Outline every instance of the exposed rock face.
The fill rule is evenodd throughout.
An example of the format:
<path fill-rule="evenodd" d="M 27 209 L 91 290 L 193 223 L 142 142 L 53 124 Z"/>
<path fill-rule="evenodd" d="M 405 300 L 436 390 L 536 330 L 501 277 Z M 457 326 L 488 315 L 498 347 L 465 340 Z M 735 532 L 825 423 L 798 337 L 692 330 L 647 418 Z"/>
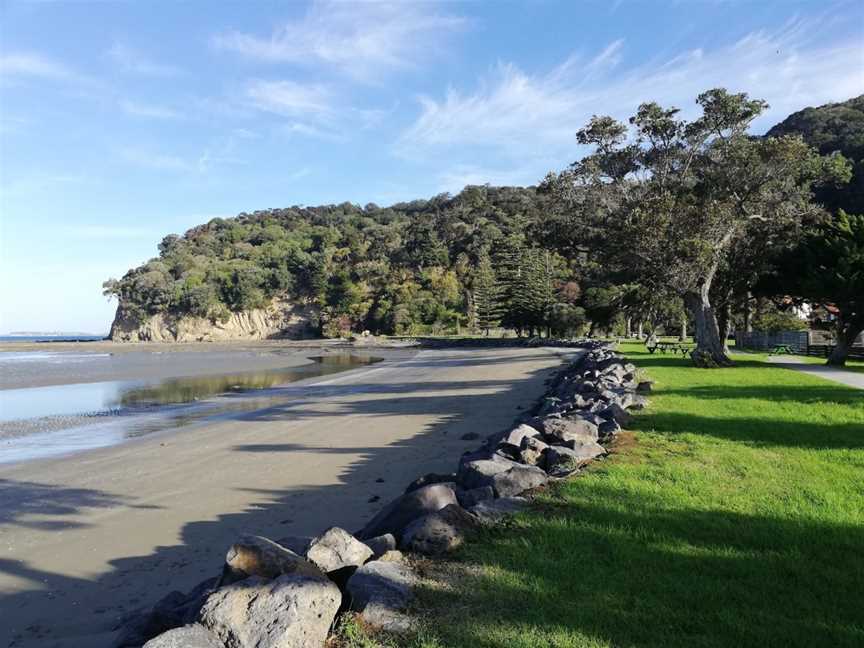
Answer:
<path fill-rule="evenodd" d="M 313 335 L 312 323 L 318 314 L 314 306 L 276 300 L 269 307 L 230 314 L 226 322 L 214 321 L 207 318 L 186 316 L 178 318 L 167 314 L 157 314 L 140 321 L 127 315 L 121 304 L 118 308 L 109 336 L 111 340 L 125 342 L 203 342 L 237 340 L 256 340 L 274 338 L 303 338 Z"/>
<path fill-rule="evenodd" d="M 342 597 L 338 587 L 326 578 L 316 578 L 297 573 L 282 575 L 271 581 L 255 576 L 229 586 L 220 588 L 208 597 L 200 613 L 200 623 L 214 634 L 228 648 L 313 648 L 323 646 L 330 627 L 340 606 Z"/>

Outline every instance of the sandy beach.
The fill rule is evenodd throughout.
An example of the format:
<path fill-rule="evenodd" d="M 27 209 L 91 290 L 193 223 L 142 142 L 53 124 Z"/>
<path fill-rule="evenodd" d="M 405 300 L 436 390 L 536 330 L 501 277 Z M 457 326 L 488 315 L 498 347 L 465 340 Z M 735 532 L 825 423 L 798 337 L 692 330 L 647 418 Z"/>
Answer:
<path fill-rule="evenodd" d="M 284 402 L 267 409 L 245 413 L 221 422 L 150 435 L 124 444 L 62 458 L 0 466 L 0 645 L 13 647 L 110 647 L 118 622 L 135 609 L 149 606 L 173 589 L 185 590 L 219 571 L 226 548 L 240 533 L 249 532 L 274 537 L 316 534 L 333 523 L 354 530 L 421 473 L 452 470 L 459 455 L 477 443 L 459 439 L 467 431 L 485 435 L 507 426 L 519 412 L 543 392 L 543 382 L 572 350 L 510 348 L 506 349 L 420 351 L 412 356 L 280 388 Z"/>

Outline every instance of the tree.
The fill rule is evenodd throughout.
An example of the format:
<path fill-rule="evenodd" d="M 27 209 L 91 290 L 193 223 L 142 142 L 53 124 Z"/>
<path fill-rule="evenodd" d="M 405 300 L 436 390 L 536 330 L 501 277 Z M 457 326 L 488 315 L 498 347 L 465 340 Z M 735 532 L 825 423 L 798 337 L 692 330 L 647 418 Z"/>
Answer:
<path fill-rule="evenodd" d="M 612 268 L 629 272 L 630 278 L 651 290 L 669 290 L 680 296 L 694 317 L 696 344 L 692 357 L 699 366 L 723 366 L 731 364 L 719 331 L 716 314 L 710 298 L 713 281 L 734 243 L 747 239 L 754 229 L 776 232 L 799 227 L 803 219 L 820 211 L 811 198 L 811 185 L 832 178 L 849 180 L 849 165 L 841 156 L 821 157 L 798 136 L 760 139 L 747 136 L 748 125 L 768 107 L 764 101 L 750 99 L 746 93 L 732 94 L 723 89 L 713 89 L 696 98 L 703 114 L 691 123 L 678 118 L 678 108 L 665 109 L 654 103 L 643 103 L 629 121 L 631 129 L 610 117 L 594 117 L 577 135 L 578 143 L 594 147 L 594 152 L 550 180 L 559 196 L 569 203 L 573 217 L 588 236 L 601 240 L 598 248 Z"/>
<path fill-rule="evenodd" d="M 475 325 L 478 329 L 483 330 L 487 336 L 490 329 L 497 327 L 500 323 L 502 311 L 501 296 L 501 288 L 488 254 L 483 254 L 477 265 L 474 279 L 473 302 L 473 317 Z"/>
<path fill-rule="evenodd" d="M 801 243 L 798 248 L 783 256 L 772 279 L 775 288 L 817 305 L 833 305 L 839 312 L 835 323 L 836 345 L 827 362 L 831 365 L 844 366 L 850 349 L 856 338 L 864 329 L 864 215 L 848 215 L 841 209 L 836 216 L 816 227 Z"/>

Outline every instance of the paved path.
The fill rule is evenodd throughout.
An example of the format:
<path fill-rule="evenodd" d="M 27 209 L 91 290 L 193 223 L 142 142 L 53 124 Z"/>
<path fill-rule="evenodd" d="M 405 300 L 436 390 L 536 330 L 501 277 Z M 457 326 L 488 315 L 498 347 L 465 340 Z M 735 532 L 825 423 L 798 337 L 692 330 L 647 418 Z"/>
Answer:
<path fill-rule="evenodd" d="M 794 358 L 786 356 L 771 356 L 768 361 L 777 364 L 782 364 L 786 367 L 792 369 L 840 383 L 860 389 L 864 389 L 864 373 L 860 373 L 821 364 L 812 364 L 799 362 Z"/>
<path fill-rule="evenodd" d="M 290 385 L 280 390 L 286 399 L 277 406 L 206 425 L 143 437 L 125 444 L 63 458 L 0 466 L 0 648 L 102 648 L 111 644 L 118 619 L 136 608 L 147 607 L 172 590 L 186 590 L 220 571 L 226 549 L 243 531 L 278 538 L 290 535 L 314 535 L 333 523 L 355 531 L 411 481 L 425 472 L 454 471 L 460 454 L 480 443 L 459 438 L 469 432 L 485 436 L 506 427 L 544 391 L 544 380 L 561 365 L 561 356 L 555 349 L 503 349 L 422 351 L 410 359 L 389 362 L 310 383 Z"/>

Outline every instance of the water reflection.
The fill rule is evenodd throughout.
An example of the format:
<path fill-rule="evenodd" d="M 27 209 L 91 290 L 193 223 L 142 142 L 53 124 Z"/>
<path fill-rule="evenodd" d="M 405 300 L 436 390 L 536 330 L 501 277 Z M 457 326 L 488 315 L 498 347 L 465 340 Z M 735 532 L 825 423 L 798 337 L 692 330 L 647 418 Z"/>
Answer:
<path fill-rule="evenodd" d="M 308 378 L 324 376 L 379 362 L 383 359 L 365 355 L 334 354 L 309 358 L 309 364 L 276 370 L 261 370 L 228 374 L 168 379 L 153 383 L 117 382 L 86 383 L 22 389 L 0 390 L 0 463 L 27 460 L 117 444 L 124 440 L 199 421 L 270 407 L 286 399 L 277 392 L 266 392 L 259 397 L 229 398 L 224 395 L 269 389 Z"/>

